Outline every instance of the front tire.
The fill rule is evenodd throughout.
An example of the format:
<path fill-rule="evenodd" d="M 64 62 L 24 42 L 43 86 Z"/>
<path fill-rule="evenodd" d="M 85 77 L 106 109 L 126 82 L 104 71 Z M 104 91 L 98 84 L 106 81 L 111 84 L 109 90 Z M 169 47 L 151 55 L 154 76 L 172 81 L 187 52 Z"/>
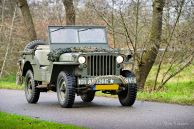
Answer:
<path fill-rule="evenodd" d="M 122 106 L 132 106 L 134 103 L 136 99 L 137 89 L 137 84 L 126 84 L 125 86 L 125 90 L 119 92 L 118 95 L 119 100 Z M 125 77 L 135 77 L 135 75 L 129 71 L 125 71 L 127 70 L 123 71 L 122 72 L 121 74 Z"/>
<path fill-rule="evenodd" d="M 90 91 L 80 96 L 84 103 L 85 102 L 90 102 L 94 99 L 95 95 L 95 91 Z"/>
<path fill-rule="evenodd" d="M 25 77 L 25 93 L 26 99 L 28 102 L 29 103 L 37 103 L 39 99 L 40 93 L 39 89 L 36 88 L 37 83 L 34 79 L 34 76 L 32 71 L 30 70 L 28 70 Z"/>
<path fill-rule="evenodd" d="M 75 97 L 75 78 L 72 74 L 62 71 L 61 71 L 58 76 L 57 83 L 57 94 L 58 100 L 61 106 L 61 107 L 66 108 L 71 108 L 74 103 Z"/>

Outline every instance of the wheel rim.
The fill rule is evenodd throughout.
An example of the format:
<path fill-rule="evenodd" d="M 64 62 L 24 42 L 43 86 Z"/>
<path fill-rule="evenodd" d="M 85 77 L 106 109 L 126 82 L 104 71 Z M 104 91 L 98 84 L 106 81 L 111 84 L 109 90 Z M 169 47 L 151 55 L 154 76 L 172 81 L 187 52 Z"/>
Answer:
<path fill-rule="evenodd" d="M 64 80 L 62 78 L 59 84 L 59 97 L 60 101 L 64 102 L 65 101 L 66 93 L 66 84 Z"/>
<path fill-rule="evenodd" d="M 26 88 L 27 98 L 30 98 L 32 94 L 32 79 L 30 78 L 29 79 L 28 77 L 27 82 Z"/>

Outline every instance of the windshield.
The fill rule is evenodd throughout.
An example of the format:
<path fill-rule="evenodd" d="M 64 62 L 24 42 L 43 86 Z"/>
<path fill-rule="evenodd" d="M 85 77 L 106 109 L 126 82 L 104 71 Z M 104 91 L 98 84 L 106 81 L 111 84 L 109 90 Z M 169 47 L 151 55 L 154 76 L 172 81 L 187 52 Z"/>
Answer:
<path fill-rule="evenodd" d="M 104 28 L 92 28 L 88 27 L 82 28 L 77 28 L 59 27 L 52 27 L 54 28 L 50 28 L 50 39 L 51 43 L 107 43 L 106 39 L 106 35 L 105 30 Z"/>

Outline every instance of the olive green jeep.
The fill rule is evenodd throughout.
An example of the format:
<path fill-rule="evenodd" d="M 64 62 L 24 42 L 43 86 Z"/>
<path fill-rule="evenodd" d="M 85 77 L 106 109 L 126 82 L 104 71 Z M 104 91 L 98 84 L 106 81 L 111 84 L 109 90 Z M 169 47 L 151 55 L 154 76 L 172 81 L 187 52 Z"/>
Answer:
<path fill-rule="evenodd" d="M 117 95 L 121 105 L 126 106 L 130 106 L 134 104 L 136 98 L 137 88 L 135 75 L 131 71 L 123 69 L 123 65 L 131 60 L 131 54 L 125 55 L 120 53 L 118 49 L 111 49 L 108 45 L 107 37 L 106 28 L 101 26 L 48 26 L 48 44 L 40 40 L 36 40 L 31 42 L 25 47 L 20 60 L 19 61 L 20 73 L 23 78 L 25 85 L 25 92 L 26 98 L 29 103 L 37 103 L 39 98 L 40 92 L 44 92 L 49 90 L 56 91 L 59 103 L 62 107 L 69 108 L 73 106 L 75 98 L 75 94 L 79 95 L 84 102 L 90 102 L 94 99 L 96 91 L 102 91 L 102 93 L 109 94 Z"/>

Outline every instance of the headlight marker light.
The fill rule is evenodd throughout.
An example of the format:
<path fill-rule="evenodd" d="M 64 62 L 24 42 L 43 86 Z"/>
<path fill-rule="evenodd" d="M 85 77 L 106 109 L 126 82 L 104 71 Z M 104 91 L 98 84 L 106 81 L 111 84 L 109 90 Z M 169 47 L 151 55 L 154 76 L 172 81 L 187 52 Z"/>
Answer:
<path fill-rule="evenodd" d="M 117 56 L 116 60 L 118 64 L 119 63 L 120 64 L 121 63 L 125 60 L 124 59 L 122 56 Z"/>
<path fill-rule="evenodd" d="M 86 58 L 82 56 L 81 55 L 78 59 L 78 61 L 80 64 L 84 64 L 86 62 Z"/>

